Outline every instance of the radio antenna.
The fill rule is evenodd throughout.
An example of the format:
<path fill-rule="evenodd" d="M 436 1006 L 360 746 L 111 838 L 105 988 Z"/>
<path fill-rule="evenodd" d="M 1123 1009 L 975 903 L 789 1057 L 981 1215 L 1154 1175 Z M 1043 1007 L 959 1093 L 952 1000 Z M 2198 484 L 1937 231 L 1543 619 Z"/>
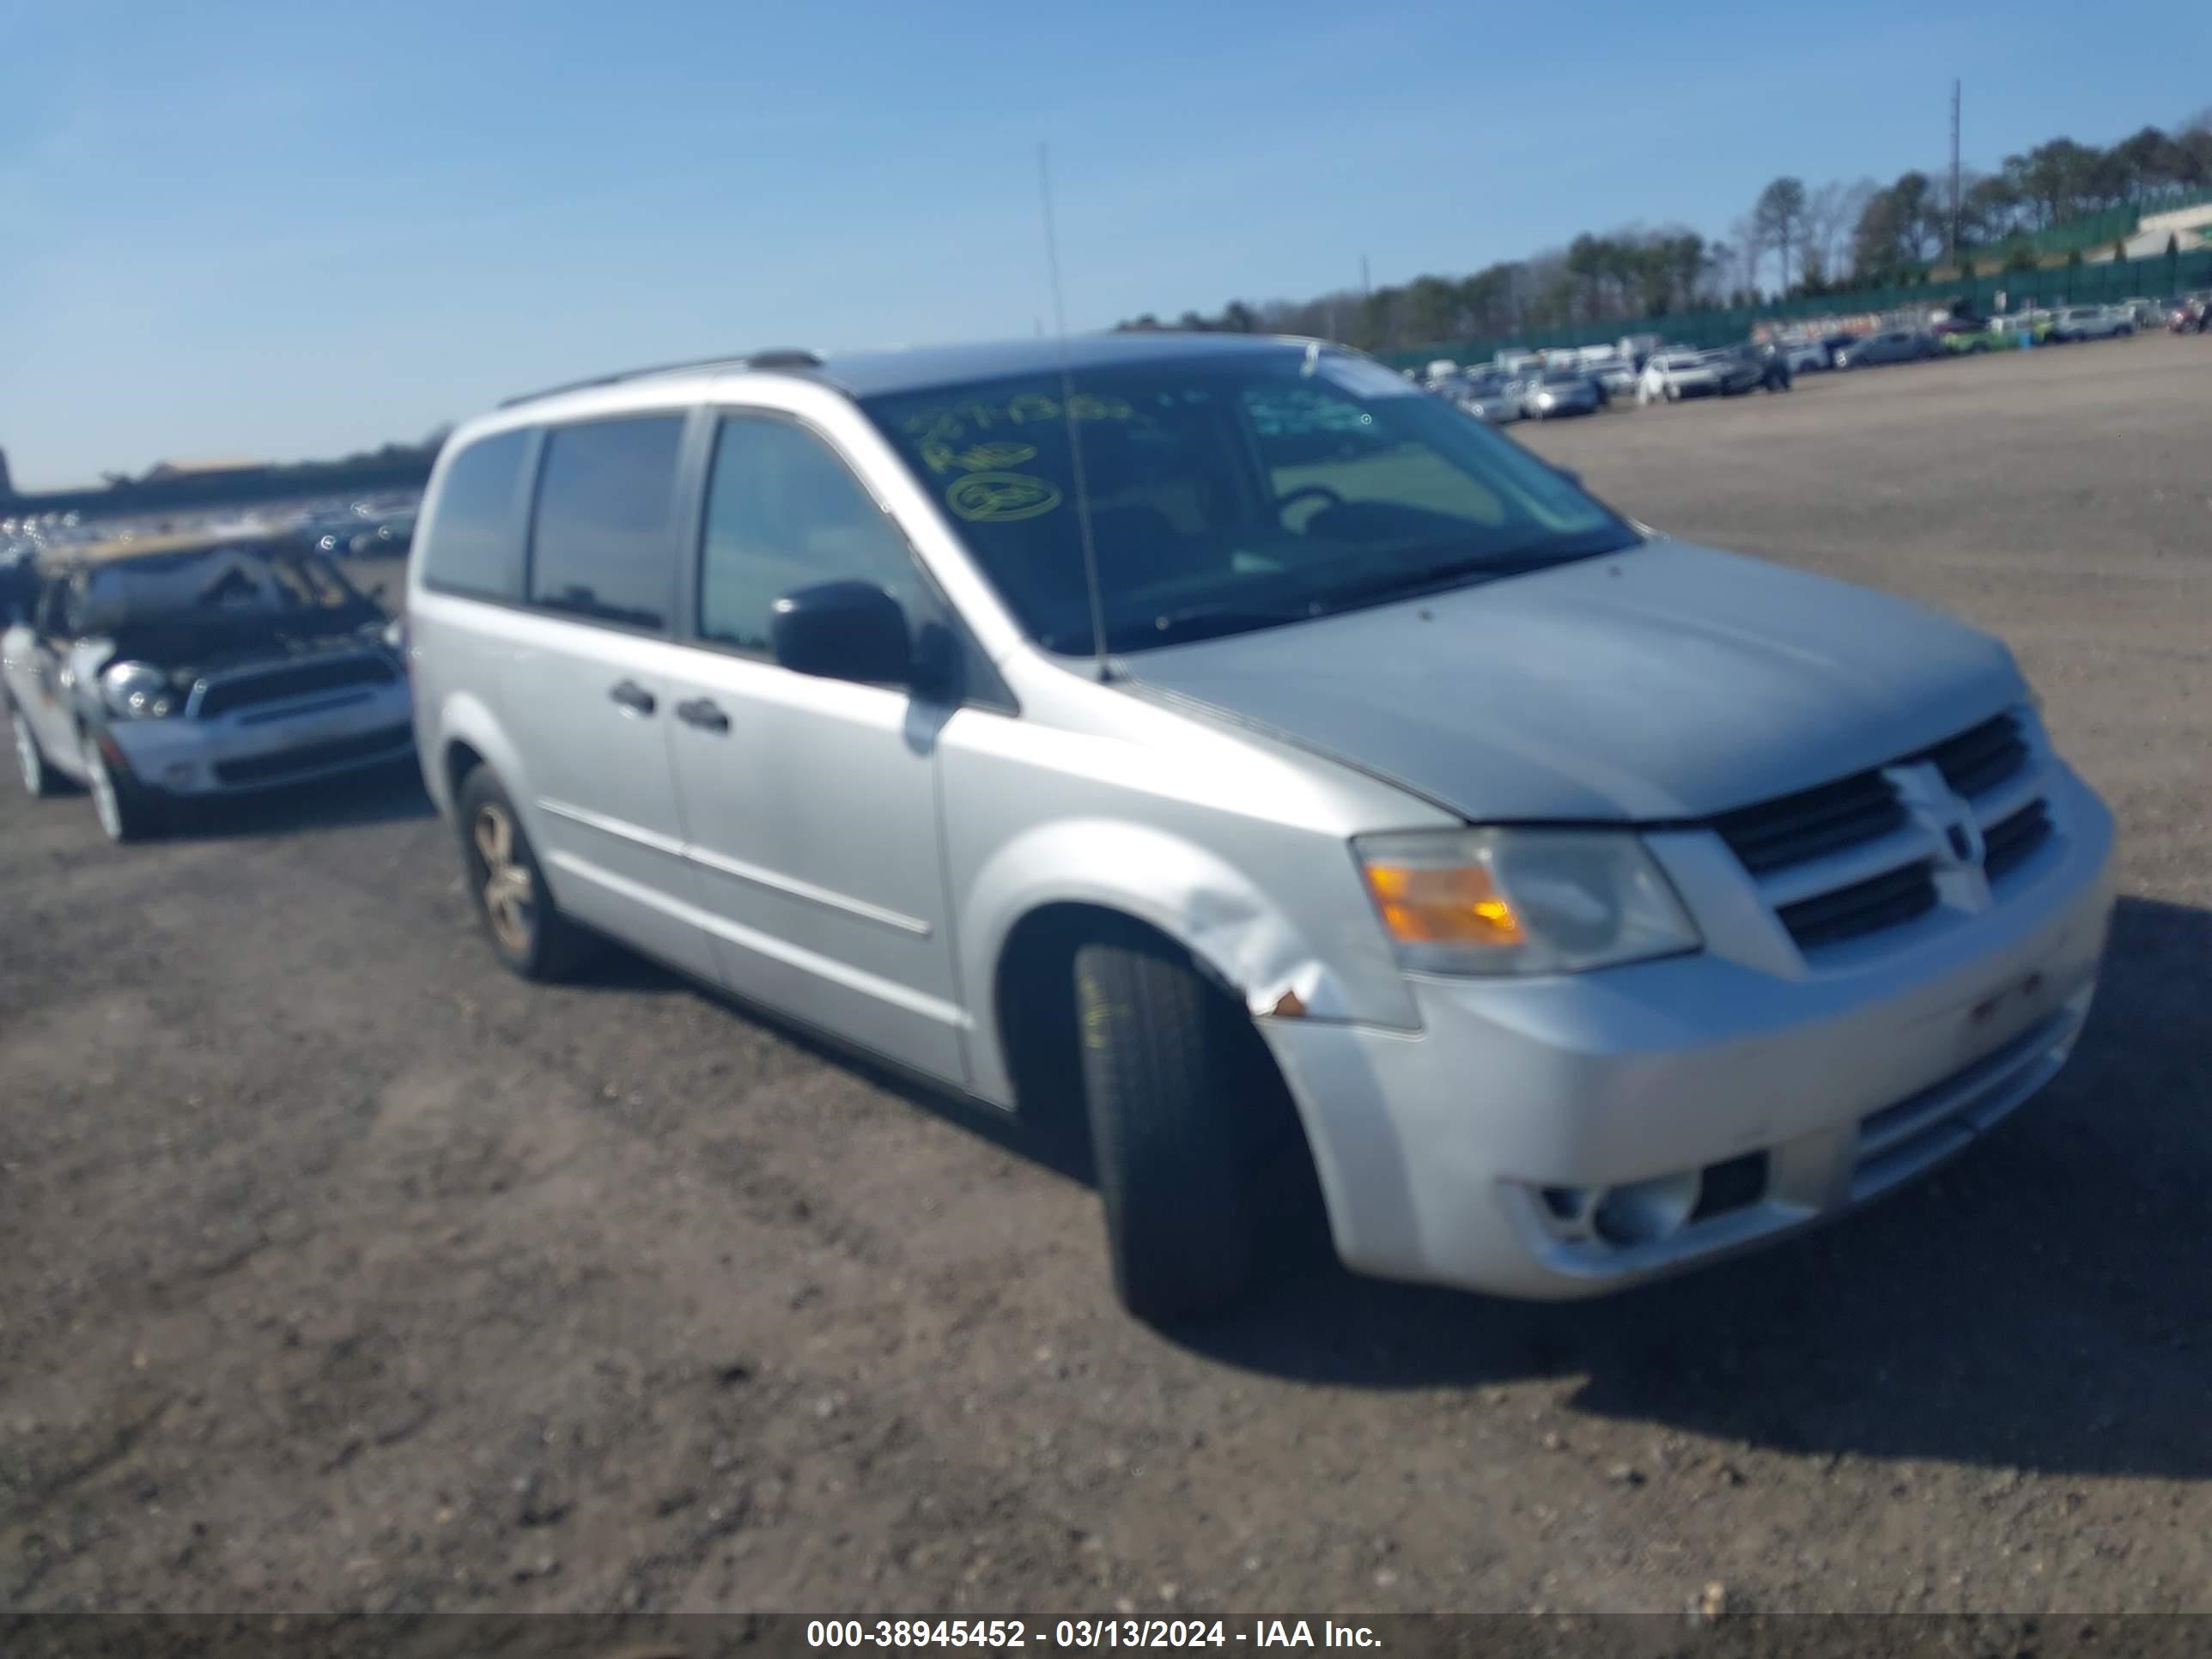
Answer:
<path fill-rule="evenodd" d="M 1074 392 L 1056 240 L 1048 143 L 1040 143 L 1038 149 L 1039 177 L 1062 390 L 1062 407 L 1069 439 L 1076 512 L 1085 579 L 1097 679 L 1103 684 L 1111 680 L 1097 558 L 1087 495 L 1087 483 L 1077 415 L 1073 408 Z"/>

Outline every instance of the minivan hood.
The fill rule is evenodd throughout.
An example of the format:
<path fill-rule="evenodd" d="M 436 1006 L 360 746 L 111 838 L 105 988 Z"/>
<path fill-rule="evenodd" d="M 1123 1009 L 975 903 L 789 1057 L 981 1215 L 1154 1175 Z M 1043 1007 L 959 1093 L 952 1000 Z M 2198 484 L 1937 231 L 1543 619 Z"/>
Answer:
<path fill-rule="evenodd" d="M 1761 561 L 1661 538 L 1619 553 L 1373 609 L 1127 656 L 1119 665 L 1130 683 L 1207 718 L 1255 728 L 1389 781 L 1474 821 L 1678 820 L 1697 818 L 1818 785 L 1936 744 L 2030 695 L 2001 642 L 1905 600 Z"/>

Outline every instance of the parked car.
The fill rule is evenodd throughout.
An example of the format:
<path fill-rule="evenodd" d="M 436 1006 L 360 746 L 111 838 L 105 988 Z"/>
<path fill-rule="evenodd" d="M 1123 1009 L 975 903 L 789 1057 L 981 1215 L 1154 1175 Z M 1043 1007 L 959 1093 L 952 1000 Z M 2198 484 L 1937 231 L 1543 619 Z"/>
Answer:
<path fill-rule="evenodd" d="M 0 549 L 0 629 L 27 617 L 34 605 L 38 589 L 37 548 L 29 543 L 18 543 Z"/>
<path fill-rule="evenodd" d="M 1640 379 L 1640 371 L 1632 359 L 1617 356 L 1604 362 L 1592 374 L 1608 404 L 1613 399 L 1634 396 Z"/>
<path fill-rule="evenodd" d="M 1794 379 L 1784 356 L 1776 345 L 1747 343 L 1725 349 L 1730 356 L 1743 364 L 1754 376 L 1753 383 L 1770 392 L 1791 391 Z"/>
<path fill-rule="evenodd" d="M 2167 325 L 2169 331 L 2178 335 L 2201 334 L 2207 331 L 2209 319 L 2212 319 L 2212 305 L 2199 297 L 2177 302 L 2170 313 Z"/>
<path fill-rule="evenodd" d="M 2052 319 L 2049 337 L 2057 342 L 2074 342 L 2132 336 L 2136 329 L 2132 315 L 2112 307 L 2098 306 L 2070 307 L 2057 313 Z"/>
<path fill-rule="evenodd" d="M 347 550 L 355 557 L 398 556 L 404 554 L 411 542 L 416 516 L 410 512 L 381 518 L 371 529 L 355 534 L 347 544 Z"/>
<path fill-rule="evenodd" d="M 2050 320 L 2047 313 L 2023 313 L 1992 318 L 1990 324 L 1990 335 L 1999 348 L 2016 348 L 2023 344 L 2041 344 L 2049 336 Z"/>
<path fill-rule="evenodd" d="M 1772 341 L 1767 349 L 1778 355 L 1790 374 L 1826 371 L 1832 367 L 1829 347 L 1823 342 L 1815 338 Z"/>
<path fill-rule="evenodd" d="M 986 1106 L 1088 1129 L 1119 1293 L 1147 1319 L 1218 1309 L 1249 1284 L 1274 1171 L 1310 1170 L 1337 1252 L 1356 1271 L 1540 1299 L 1596 1295 L 1783 1236 L 1909 1181 L 1973 1140 L 2050 1079 L 2070 1051 L 2094 993 L 2113 896 L 2112 817 L 2051 747 L 2028 686 L 2001 643 L 1895 597 L 1644 533 L 1545 462 L 1358 353 L 1252 336 L 1122 336 L 830 357 L 791 354 L 638 374 L 519 399 L 459 428 L 436 461 L 407 583 L 420 755 L 492 954 L 523 978 L 558 978 L 604 934 Z"/>
<path fill-rule="evenodd" d="M 1655 356 L 1647 364 L 1637 393 L 1643 404 L 1707 395 L 1734 395 L 1756 388 L 1763 378 L 1761 368 L 1733 352 L 1674 349 Z"/>
<path fill-rule="evenodd" d="M 1974 329 L 1955 328 L 1937 335 L 1937 343 L 1944 354 L 1950 356 L 1976 355 L 2015 344 L 2016 341 L 2003 331 L 1993 319 Z"/>
<path fill-rule="evenodd" d="M 413 744 L 407 684 L 383 610 L 295 538 L 198 532 L 102 544 L 71 550 L 44 568 L 30 615 L 0 635 L 0 682 L 22 784 L 35 797 L 73 783 L 88 788 L 101 830 L 118 842 L 157 835 L 177 799 L 231 796 L 408 759 Z"/>
<path fill-rule="evenodd" d="M 1839 369 L 1863 368 L 1888 363 L 1925 360 L 1939 355 L 1940 350 L 1932 336 L 1918 329 L 1894 329 L 1864 337 L 1838 352 L 1835 365 Z"/>
<path fill-rule="evenodd" d="M 1592 378 L 1579 369 L 1553 369 L 1522 381 L 1522 408 L 1525 417 L 1539 421 L 1580 414 L 1595 414 L 1601 405 L 1603 398 Z"/>
<path fill-rule="evenodd" d="M 1504 374 L 1492 371 L 1472 371 L 1462 376 L 1449 395 L 1462 408 L 1494 425 L 1520 421 L 1523 414 L 1522 401 L 1516 387 Z"/>

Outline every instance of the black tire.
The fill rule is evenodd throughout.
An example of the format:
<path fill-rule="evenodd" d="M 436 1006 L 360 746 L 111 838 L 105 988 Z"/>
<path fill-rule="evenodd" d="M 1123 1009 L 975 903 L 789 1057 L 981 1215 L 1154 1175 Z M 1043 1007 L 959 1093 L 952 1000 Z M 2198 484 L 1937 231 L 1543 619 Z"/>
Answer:
<path fill-rule="evenodd" d="M 1279 1076 L 1243 1010 L 1211 985 L 1171 946 L 1133 933 L 1082 945 L 1074 955 L 1074 981 L 1082 1078 L 1115 1289 L 1127 1311 L 1152 1324 L 1212 1313 L 1228 1306 L 1247 1289 L 1254 1273 L 1266 1164 L 1283 1144 L 1281 1114 L 1290 1110 Z"/>
<path fill-rule="evenodd" d="M 27 716 L 11 704 L 7 708 L 10 727 L 10 739 L 15 755 L 20 780 L 27 793 L 35 799 L 50 798 L 62 792 L 63 779 L 47 763 Z"/>
<path fill-rule="evenodd" d="M 488 766 L 477 765 L 466 775 L 456 793 L 456 818 L 466 890 L 486 938 L 501 964 L 522 979 L 537 982 L 555 981 L 569 976 L 597 951 L 598 940 L 558 911 L 511 802 Z M 495 872 L 491 857 L 503 834 L 506 854 Z M 503 902 L 494 907 L 494 874 L 501 876 Z"/>
<path fill-rule="evenodd" d="M 156 838 L 168 827 L 167 805 L 159 793 L 140 783 L 125 768 L 110 760 L 102 745 L 105 734 L 96 728 L 86 728 L 82 734 L 88 788 L 100 826 L 111 841 L 118 844 L 136 843 Z"/>

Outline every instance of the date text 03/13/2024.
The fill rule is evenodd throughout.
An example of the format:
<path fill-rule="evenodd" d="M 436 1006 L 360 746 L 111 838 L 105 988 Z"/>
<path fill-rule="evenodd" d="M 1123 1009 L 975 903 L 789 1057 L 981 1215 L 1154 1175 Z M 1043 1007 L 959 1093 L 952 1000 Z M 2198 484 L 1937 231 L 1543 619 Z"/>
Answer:
<path fill-rule="evenodd" d="M 1060 1649 L 1227 1647 L 1233 1644 L 1260 1648 L 1328 1647 L 1377 1650 L 1382 1642 L 1370 1626 L 1301 1620 L 1255 1620 L 1245 1621 L 1114 1618 L 1110 1619 L 811 1620 L 805 1629 L 809 1648 L 1057 1648 Z"/>

